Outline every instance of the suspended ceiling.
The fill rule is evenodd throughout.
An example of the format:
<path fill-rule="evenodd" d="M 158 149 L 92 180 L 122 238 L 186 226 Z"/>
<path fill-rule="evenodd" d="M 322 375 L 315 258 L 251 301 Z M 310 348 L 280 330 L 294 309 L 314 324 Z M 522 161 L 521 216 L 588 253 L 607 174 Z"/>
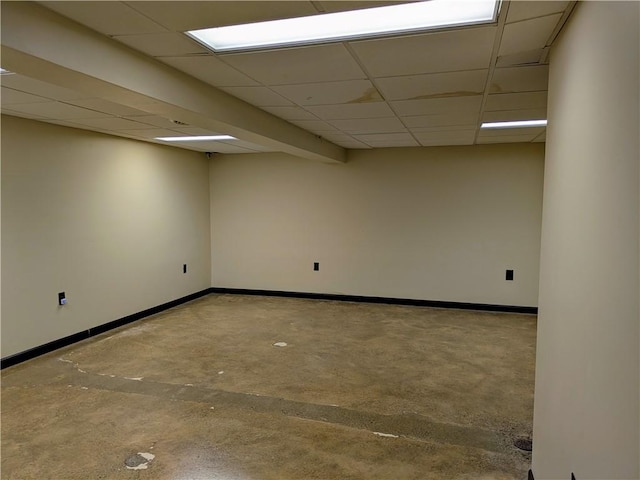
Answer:
<path fill-rule="evenodd" d="M 183 34 L 187 30 L 377 6 L 393 2 L 290 1 L 276 2 L 171 1 L 113 2 L 74 1 L 70 2 L 2 2 L 2 67 L 16 73 L 2 76 L 2 113 L 149 141 L 158 136 L 215 134 L 232 134 L 239 140 L 179 145 L 193 150 L 235 153 L 282 150 L 299 156 L 329 161 L 344 161 L 344 149 L 524 142 L 544 142 L 545 128 L 523 128 L 503 130 L 479 130 L 480 122 L 546 118 L 546 107 L 549 48 L 574 7 L 574 1 L 504 1 L 496 24 L 438 31 L 424 34 L 265 51 L 216 55 Z"/>

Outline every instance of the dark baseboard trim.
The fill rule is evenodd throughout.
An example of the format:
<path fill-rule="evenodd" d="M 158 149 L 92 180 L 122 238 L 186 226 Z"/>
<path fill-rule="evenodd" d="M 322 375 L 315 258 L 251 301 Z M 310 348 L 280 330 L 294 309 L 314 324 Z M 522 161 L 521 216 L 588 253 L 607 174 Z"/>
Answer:
<path fill-rule="evenodd" d="M 163 304 L 142 311 L 53 341 L 0 359 L 0 370 L 9 367 L 100 334 L 136 321 L 212 293 L 265 296 L 357 302 L 383 304 L 445 308 L 499 312 L 533 314 L 537 314 L 537 307 L 484 304 L 395 298 L 299 292 L 226 288 L 212 287 Z"/>
<path fill-rule="evenodd" d="M 5 357 L 0 360 L 0 369 L 6 368 L 53 351 L 80 341 L 97 335 L 155 314 L 209 294 L 211 289 L 206 289 L 180 298 L 133 314 L 71 335 L 53 341 L 27 350 L 16 354 Z"/>
<path fill-rule="evenodd" d="M 263 290 L 227 288 L 212 287 L 209 292 L 214 293 L 285 297 L 296 298 L 330 300 L 355 302 L 385 304 L 430 307 L 486 311 L 499 312 L 531 314 L 538 314 L 538 307 L 469 303 L 397 298 L 377 297 L 315 293 Z"/>

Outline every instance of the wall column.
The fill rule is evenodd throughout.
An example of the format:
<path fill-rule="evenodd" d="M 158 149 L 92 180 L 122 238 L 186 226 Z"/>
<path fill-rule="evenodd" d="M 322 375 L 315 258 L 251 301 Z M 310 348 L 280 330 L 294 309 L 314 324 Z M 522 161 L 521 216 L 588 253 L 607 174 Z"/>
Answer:
<path fill-rule="evenodd" d="M 639 479 L 640 433 L 640 326 L 639 305 L 640 287 L 639 118 L 639 44 L 640 6 L 638 2 L 589 2 L 579 3 L 552 51 L 550 69 L 547 142 L 545 164 L 534 423 L 533 471 L 536 479 L 569 479 L 572 471 L 578 479 Z"/>

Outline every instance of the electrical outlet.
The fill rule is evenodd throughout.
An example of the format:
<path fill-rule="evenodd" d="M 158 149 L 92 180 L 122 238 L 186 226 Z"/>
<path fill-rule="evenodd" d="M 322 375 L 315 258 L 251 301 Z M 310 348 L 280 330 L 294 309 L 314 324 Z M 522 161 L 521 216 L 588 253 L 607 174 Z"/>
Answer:
<path fill-rule="evenodd" d="M 506 275 L 505 280 L 509 281 L 513 281 L 514 279 L 514 270 L 506 270 Z"/>
<path fill-rule="evenodd" d="M 67 301 L 66 297 L 65 292 L 60 292 L 58 295 L 58 304 L 59 306 L 63 306 L 66 305 Z"/>
<path fill-rule="evenodd" d="M 313 266 L 313 270 L 315 271 L 319 271 L 319 262 L 314 262 Z"/>

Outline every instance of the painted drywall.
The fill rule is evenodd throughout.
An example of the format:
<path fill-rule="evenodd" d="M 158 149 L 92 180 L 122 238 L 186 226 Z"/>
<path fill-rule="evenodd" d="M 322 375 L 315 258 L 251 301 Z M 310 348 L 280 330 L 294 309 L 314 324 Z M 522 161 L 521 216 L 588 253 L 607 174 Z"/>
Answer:
<path fill-rule="evenodd" d="M 222 155 L 211 160 L 212 286 L 217 287 L 293 291 L 524 306 L 537 306 L 544 144 L 514 144 L 508 145 L 360 150 L 351 151 L 347 165 L 330 165 L 307 162 L 282 154 Z M 505 281 L 505 269 L 515 270 L 515 281 Z M 313 262 L 319 262 L 320 270 L 313 272 Z"/>
<path fill-rule="evenodd" d="M 208 164 L 204 154 L 2 115 L 2 357 L 8 356 L 45 343 L 208 288 L 210 284 L 210 261 Z M 56 305 L 60 291 L 66 292 L 68 303 L 64 308 Z M 188 264 L 188 274 L 182 274 L 183 263 Z"/>
<path fill-rule="evenodd" d="M 546 149 L 535 397 L 534 408 L 533 469 L 536 479 L 568 479 L 573 471 L 577 479 L 639 479 L 639 354 L 639 166 L 639 45 L 640 5 L 636 2 L 580 2 L 552 51 L 550 67 L 547 144 Z"/>

